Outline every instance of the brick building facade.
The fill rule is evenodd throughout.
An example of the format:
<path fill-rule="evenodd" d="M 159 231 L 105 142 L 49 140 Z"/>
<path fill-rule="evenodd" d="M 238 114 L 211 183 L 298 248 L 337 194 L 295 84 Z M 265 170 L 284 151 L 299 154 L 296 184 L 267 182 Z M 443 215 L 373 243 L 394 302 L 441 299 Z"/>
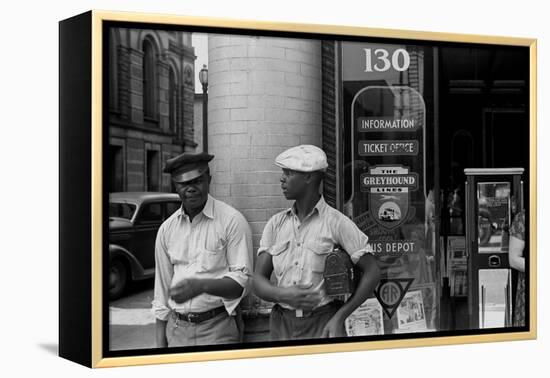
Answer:
<path fill-rule="evenodd" d="M 163 163 L 169 158 L 185 151 L 195 151 L 193 114 L 194 92 L 194 63 L 196 58 L 191 43 L 191 33 L 168 31 L 118 28 L 111 30 L 109 37 L 109 133 L 109 191 L 171 191 L 171 183 L 168 175 L 161 174 Z"/>

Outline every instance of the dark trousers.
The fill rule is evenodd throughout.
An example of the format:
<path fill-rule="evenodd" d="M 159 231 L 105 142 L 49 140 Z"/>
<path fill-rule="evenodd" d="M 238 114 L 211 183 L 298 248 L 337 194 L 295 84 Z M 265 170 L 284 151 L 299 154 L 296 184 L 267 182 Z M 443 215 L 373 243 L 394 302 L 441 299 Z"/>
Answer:
<path fill-rule="evenodd" d="M 272 309 L 270 317 L 270 336 L 272 341 L 321 338 L 324 327 L 341 306 L 341 302 L 332 302 L 314 311 L 310 314 L 306 314 L 302 317 L 296 317 L 296 311 L 286 309 L 277 304 Z"/>

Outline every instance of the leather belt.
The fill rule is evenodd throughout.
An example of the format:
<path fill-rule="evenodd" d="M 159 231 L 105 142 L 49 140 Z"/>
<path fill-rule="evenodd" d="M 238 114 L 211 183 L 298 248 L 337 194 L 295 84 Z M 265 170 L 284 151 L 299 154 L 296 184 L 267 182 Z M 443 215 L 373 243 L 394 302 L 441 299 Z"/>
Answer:
<path fill-rule="evenodd" d="M 285 308 L 279 305 L 277 305 L 285 314 L 291 315 L 297 318 L 305 318 L 313 316 L 324 313 L 330 310 L 337 309 L 343 305 L 343 301 L 335 300 L 327 304 L 319 307 L 312 310 L 303 310 L 297 309 L 293 310 Z"/>
<path fill-rule="evenodd" d="M 211 319 L 220 314 L 226 311 L 224 306 L 222 306 L 203 312 L 196 312 L 182 313 L 174 312 L 174 315 L 180 320 L 193 323 L 200 323 L 207 320 Z"/>

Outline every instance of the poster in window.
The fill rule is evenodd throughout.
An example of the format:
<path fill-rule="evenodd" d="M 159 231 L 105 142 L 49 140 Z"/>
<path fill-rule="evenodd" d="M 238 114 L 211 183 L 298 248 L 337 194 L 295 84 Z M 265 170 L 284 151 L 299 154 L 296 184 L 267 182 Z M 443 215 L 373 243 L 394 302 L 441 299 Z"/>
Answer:
<path fill-rule="evenodd" d="M 416 332 L 427 331 L 426 315 L 423 301 L 422 290 L 408 292 L 397 309 L 398 325 L 399 333 L 406 331 L 407 332 Z"/>
<path fill-rule="evenodd" d="M 347 318 L 345 323 L 347 335 L 352 336 L 380 335 L 384 334 L 383 319 L 383 313 L 381 305 L 376 298 L 369 298 L 360 306 Z"/>

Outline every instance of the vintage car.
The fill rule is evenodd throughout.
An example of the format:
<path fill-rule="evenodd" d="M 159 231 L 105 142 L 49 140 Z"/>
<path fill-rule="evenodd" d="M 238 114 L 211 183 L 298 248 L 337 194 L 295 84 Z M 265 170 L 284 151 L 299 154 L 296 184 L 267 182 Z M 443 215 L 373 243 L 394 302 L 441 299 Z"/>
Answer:
<path fill-rule="evenodd" d="M 117 192 L 109 194 L 109 294 L 111 299 L 119 298 L 124 292 L 130 282 L 149 278 L 154 276 L 155 260 L 154 252 L 156 235 L 161 223 L 182 205 L 178 194 L 150 192 Z"/>

